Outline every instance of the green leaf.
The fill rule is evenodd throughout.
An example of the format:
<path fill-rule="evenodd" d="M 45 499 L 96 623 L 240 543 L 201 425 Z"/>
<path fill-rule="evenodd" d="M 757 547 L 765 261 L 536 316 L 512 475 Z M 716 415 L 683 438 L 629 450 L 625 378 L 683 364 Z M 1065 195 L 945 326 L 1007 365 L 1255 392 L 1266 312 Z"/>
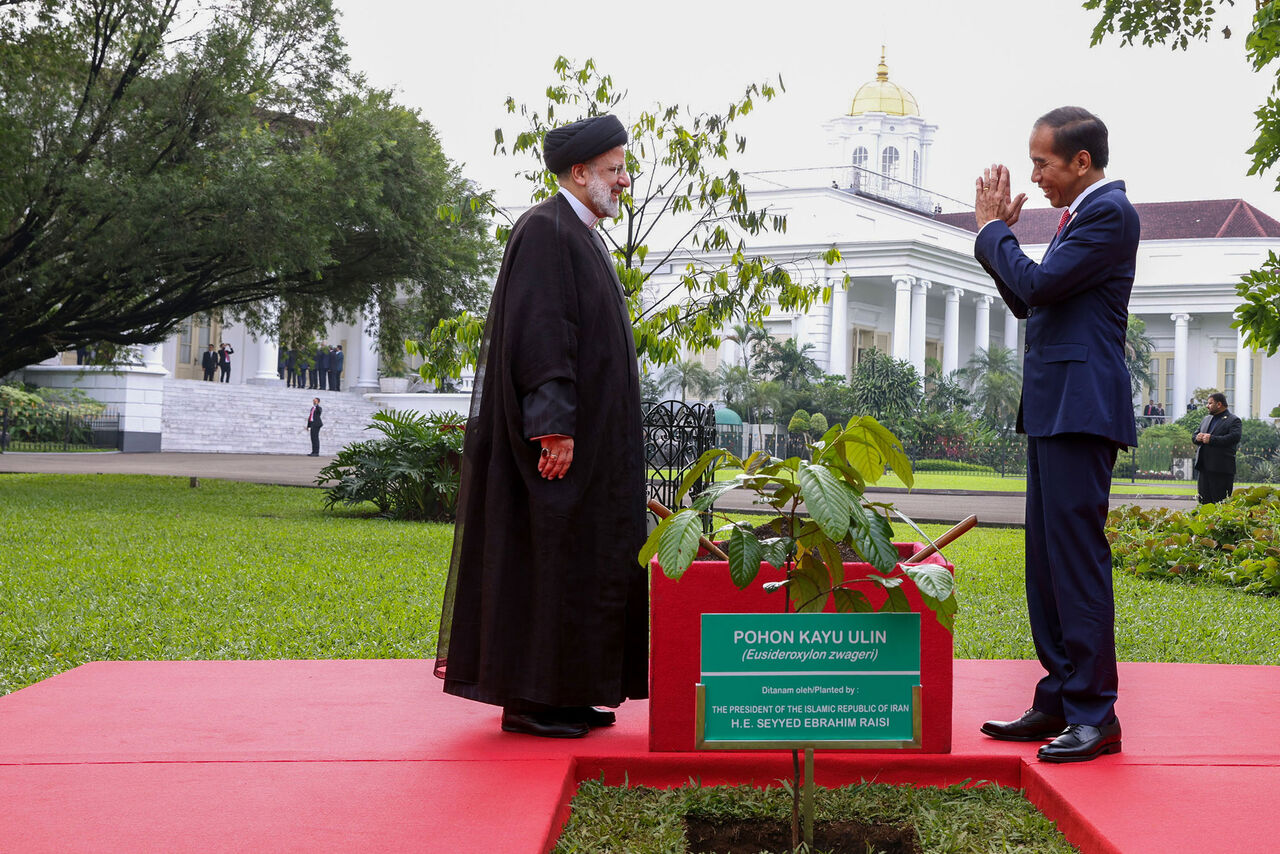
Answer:
<path fill-rule="evenodd" d="M 819 560 L 810 555 L 804 555 L 791 574 L 787 590 L 794 610 L 801 613 L 812 612 L 820 612 L 824 609 L 828 590 L 826 569 Z"/>
<path fill-rule="evenodd" d="M 872 604 L 866 595 L 859 591 L 843 587 L 838 587 L 833 592 L 834 607 L 837 612 L 846 613 L 856 612 L 862 613 L 875 611 Z"/>
<path fill-rule="evenodd" d="M 682 509 L 664 519 L 654 533 L 658 540 L 657 555 L 665 576 L 676 580 L 681 577 L 691 564 L 698 552 L 701 533 L 701 518 L 697 513 L 689 509 Z"/>
<path fill-rule="evenodd" d="M 897 584 L 891 587 L 886 585 L 886 599 L 879 610 L 882 612 L 893 612 L 897 613 L 908 612 L 912 610 L 911 604 L 904 591 Z"/>
<path fill-rule="evenodd" d="M 693 509 L 700 512 L 710 511 L 714 503 L 725 494 L 742 486 L 738 480 L 732 481 L 724 481 L 713 484 L 704 489 L 695 499 L 692 504 Z"/>
<path fill-rule="evenodd" d="M 688 492 L 716 460 L 728 454 L 726 450 L 717 448 L 709 450 L 702 455 L 680 484 L 675 500 L 679 504 Z"/>
<path fill-rule="evenodd" d="M 729 570 L 732 581 L 740 590 L 745 589 L 758 576 L 764 549 L 754 533 L 735 526 L 730 534 L 726 549 L 729 559 Z"/>
<path fill-rule="evenodd" d="M 844 581 L 843 559 L 836 543 L 828 539 L 824 539 L 818 545 L 820 555 L 827 567 L 830 578 L 830 586 L 834 588 L 840 586 Z"/>
<path fill-rule="evenodd" d="M 903 565 L 903 570 L 916 586 L 923 596 L 928 596 L 940 600 L 952 597 L 956 589 L 954 579 L 950 572 L 944 567 L 934 564 L 921 564 L 919 565 Z"/>
<path fill-rule="evenodd" d="M 822 466 L 802 463 L 797 474 L 797 480 L 803 492 L 804 504 L 809 514 L 827 536 L 835 540 L 843 539 L 850 523 L 850 516 L 856 500 L 848 486 Z"/>
<path fill-rule="evenodd" d="M 873 511 L 869 511 L 859 505 L 853 517 L 854 524 L 850 526 L 849 531 L 853 546 L 863 559 L 882 572 L 890 572 L 899 561 L 898 551 L 893 542 L 892 528 L 886 519 Z"/>
<path fill-rule="evenodd" d="M 794 540 L 787 537 L 781 537 L 762 541 L 761 561 L 777 569 L 782 569 L 785 565 L 795 546 Z"/>

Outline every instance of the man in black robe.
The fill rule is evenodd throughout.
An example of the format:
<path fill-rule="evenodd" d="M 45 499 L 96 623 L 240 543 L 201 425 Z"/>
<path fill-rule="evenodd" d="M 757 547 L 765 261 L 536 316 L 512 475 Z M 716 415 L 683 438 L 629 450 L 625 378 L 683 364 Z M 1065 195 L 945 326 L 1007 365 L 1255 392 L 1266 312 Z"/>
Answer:
<path fill-rule="evenodd" d="M 616 117 L 600 116 L 552 130 L 545 137 L 544 158 L 561 183 L 560 193 L 526 211 L 511 231 L 489 311 L 466 434 L 454 546 L 440 629 L 436 669 L 448 693 L 503 707 L 502 729 L 546 737 L 579 737 L 614 722 L 614 713 L 596 708 L 647 697 L 647 576 L 636 560 L 646 535 L 644 467 L 638 370 L 629 313 L 613 260 L 594 224 L 617 215 L 620 195 L 630 184 L 625 165 L 626 131 Z"/>

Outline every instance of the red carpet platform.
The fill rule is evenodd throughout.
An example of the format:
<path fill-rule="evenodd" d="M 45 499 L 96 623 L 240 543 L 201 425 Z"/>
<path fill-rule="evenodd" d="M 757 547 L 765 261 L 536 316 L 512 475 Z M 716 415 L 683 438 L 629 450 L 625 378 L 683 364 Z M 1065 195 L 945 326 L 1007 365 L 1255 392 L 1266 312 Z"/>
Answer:
<path fill-rule="evenodd" d="M 500 733 L 497 710 L 444 696 L 426 661 L 304 661 L 300 662 L 104 662 L 87 665 L 0 699 L 0 850 L 7 852 L 487 852 L 537 854 L 552 847 L 577 781 L 604 776 L 610 782 L 669 786 L 688 781 L 770 783 L 790 773 L 789 753 L 649 753 L 647 704 L 631 703 L 620 709 L 618 726 L 575 741 L 544 740 Z M 1021 712 L 1039 669 L 1033 662 L 956 661 L 953 743 L 949 756 L 818 752 L 817 782 L 832 786 L 863 779 L 941 785 L 971 778 L 1022 787 L 1082 851 L 1166 854 L 1173 852 L 1273 852 L 1280 837 L 1280 814 L 1272 805 L 1280 789 L 1280 668 L 1161 664 L 1122 664 L 1120 715 L 1125 729 L 1124 753 L 1081 765 L 1045 766 L 1034 761 L 1035 746 L 994 742 L 976 733 L 983 718 Z"/>

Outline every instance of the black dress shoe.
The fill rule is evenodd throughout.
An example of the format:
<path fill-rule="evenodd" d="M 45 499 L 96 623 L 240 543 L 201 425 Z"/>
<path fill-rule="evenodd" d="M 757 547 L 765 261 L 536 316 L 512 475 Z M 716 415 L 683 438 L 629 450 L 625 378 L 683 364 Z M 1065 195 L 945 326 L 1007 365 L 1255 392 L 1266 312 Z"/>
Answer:
<path fill-rule="evenodd" d="M 1061 734 L 1068 724 L 1065 719 L 1038 711 L 1033 708 L 1026 711 L 1019 719 L 1012 721 L 986 721 L 981 728 L 981 732 L 993 738 L 1009 741 L 1040 741 L 1054 738 Z"/>
<path fill-rule="evenodd" d="M 1117 718 L 1110 723 L 1101 727 L 1079 724 L 1071 724 L 1064 733 L 1049 744 L 1043 746 L 1038 750 L 1037 759 L 1046 762 L 1061 763 L 1090 761 L 1101 755 L 1121 752 L 1121 728 Z"/>
<path fill-rule="evenodd" d="M 537 713 L 522 713 L 504 709 L 501 724 L 502 731 L 552 738 L 577 738 L 585 736 L 589 731 L 589 726 L 583 722 L 571 722 L 549 714 Z"/>
<path fill-rule="evenodd" d="M 566 722 L 586 723 L 590 729 L 615 725 L 616 717 L 614 712 L 589 706 L 557 708 L 555 715 Z"/>

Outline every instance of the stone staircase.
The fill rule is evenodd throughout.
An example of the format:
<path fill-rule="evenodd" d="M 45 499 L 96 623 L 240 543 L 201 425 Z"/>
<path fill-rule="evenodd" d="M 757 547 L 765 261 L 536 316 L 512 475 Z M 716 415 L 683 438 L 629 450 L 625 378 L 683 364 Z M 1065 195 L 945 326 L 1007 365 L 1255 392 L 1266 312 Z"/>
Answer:
<path fill-rule="evenodd" d="M 164 382 L 161 451 L 223 453 L 301 454 L 310 453 L 310 436 L 304 427 L 313 397 L 319 397 L 323 410 L 320 449 L 322 455 L 330 456 L 351 442 L 375 438 L 381 434 L 366 429 L 379 407 L 357 393 L 318 391 L 271 386 L 229 384 L 167 378 Z"/>

